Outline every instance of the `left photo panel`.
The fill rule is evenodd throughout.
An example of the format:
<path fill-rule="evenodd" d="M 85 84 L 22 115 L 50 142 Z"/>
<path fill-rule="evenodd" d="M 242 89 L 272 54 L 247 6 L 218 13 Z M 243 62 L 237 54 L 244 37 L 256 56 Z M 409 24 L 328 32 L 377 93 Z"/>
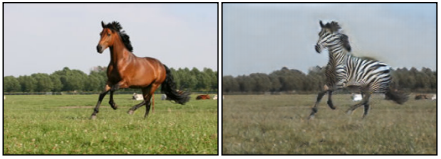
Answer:
<path fill-rule="evenodd" d="M 219 133 L 218 87 L 219 3 L 214 3 L 3 3 L 3 155 L 28 154 L 146 154 L 185 155 L 190 154 L 219 155 L 218 139 Z"/>

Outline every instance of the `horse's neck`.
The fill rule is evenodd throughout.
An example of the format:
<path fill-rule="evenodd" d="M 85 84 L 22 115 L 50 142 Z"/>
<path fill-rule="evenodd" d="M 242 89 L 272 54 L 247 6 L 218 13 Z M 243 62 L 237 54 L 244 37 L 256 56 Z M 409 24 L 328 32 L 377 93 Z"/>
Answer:
<path fill-rule="evenodd" d="M 111 63 L 116 64 L 118 64 L 119 61 L 124 60 L 130 60 L 133 56 L 134 58 L 134 54 L 127 50 L 124 46 L 125 45 L 115 45 L 111 47 L 109 47 L 111 56 Z"/>

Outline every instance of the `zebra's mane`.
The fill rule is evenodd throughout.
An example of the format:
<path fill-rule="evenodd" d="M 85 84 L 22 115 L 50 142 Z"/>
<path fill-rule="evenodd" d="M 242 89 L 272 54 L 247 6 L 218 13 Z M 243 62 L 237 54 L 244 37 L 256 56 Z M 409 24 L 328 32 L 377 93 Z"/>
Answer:
<path fill-rule="evenodd" d="M 348 38 L 348 36 L 344 34 L 341 34 L 341 39 L 340 39 L 344 48 L 348 51 L 351 52 L 351 48 Z"/>
<path fill-rule="evenodd" d="M 322 21 L 320 21 L 321 27 L 323 28 L 327 28 L 331 30 L 333 32 L 338 32 L 339 28 L 340 30 L 341 28 L 338 24 L 337 22 L 333 21 L 331 23 L 327 23 L 323 25 Z"/>
<path fill-rule="evenodd" d="M 322 28 L 323 29 L 329 29 L 332 33 L 336 33 L 340 34 L 340 39 L 344 48 L 348 51 L 351 52 L 351 47 L 348 38 L 348 36 L 342 33 L 338 33 L 339 29 L 341 29 L 341 28 L 337 22 L 333 21 L 330 24 L 329 22 L 325 24 L 324 25 L 322 21 L 320 21 L 320 25 Z"/>

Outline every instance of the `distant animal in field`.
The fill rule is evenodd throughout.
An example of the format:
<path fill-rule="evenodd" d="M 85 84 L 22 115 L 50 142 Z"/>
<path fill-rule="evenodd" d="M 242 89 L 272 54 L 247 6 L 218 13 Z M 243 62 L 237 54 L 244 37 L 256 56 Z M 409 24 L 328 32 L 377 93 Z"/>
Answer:
<path fill-rule="evenodd" d="M 138 94 L 134 93 L 132 97 L 133 100 L 144 100 L 142 94 Z"/>
<path fill-rule="evenodd" d="M 203 95 L 198 95 L 196 98 L 196 100 L 211 99 L 209 98 L 211 97 L 207 94 Z"/>
<path fill-rule="evenodd" d="M 217 100 L 218 99 L 218 95 L 215 95 L 213 98 L 213 100 Z M 224 95 L 223 94 L 222 99 L 224 99 Z"/>
<path fill-rule="evenodd" d="M 418 94 L 416 95 L 415 96 L 415 100 L 429 99 L 426 94 Z"/>
<path fill-rule="evenodd" d="M 362 95 L 360 94 L 352 94 L 351 97 L 352 100 L 355 101 L 361 101 L 362 99 Z"/>
<path fill-rule="evenodd" d="M 432 96 L 431 100 L 436 100 L 436 94 Z"/>
<path fill-rule="evenodd" d="M 166 100 L 167 99 L 167 95 L 166 94 L 162 94 L 161 99 L 162 100 Z"/>

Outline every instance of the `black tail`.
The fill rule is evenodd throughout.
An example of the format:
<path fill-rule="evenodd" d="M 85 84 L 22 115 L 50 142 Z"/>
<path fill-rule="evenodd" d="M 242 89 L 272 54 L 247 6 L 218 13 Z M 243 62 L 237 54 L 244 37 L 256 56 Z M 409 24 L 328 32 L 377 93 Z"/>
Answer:
<path fill-rule="evenodd" d="M 189 101 L 190 97 L 190 93 L 189 92 L 177 91 L 170 69 L 165 65 L 164 66 L 166 70 L 166 78 L 164 82 L 162 83 L 161 87 L 161 91 L 165 93 L 167 95 L 167 99 L 172 100 L 182 105 Z"/>
<path fill-rule="evenodd" d="M 390 88 L 386 91 L 385 95 L 387 96 L 385 97 L 394 101 L 398 104 L 402 104 L 406 102 L 408 99 L 408 95 L 406 93 L 402 92 L 398 92 L 397 90 L 393 90 Z"/>

